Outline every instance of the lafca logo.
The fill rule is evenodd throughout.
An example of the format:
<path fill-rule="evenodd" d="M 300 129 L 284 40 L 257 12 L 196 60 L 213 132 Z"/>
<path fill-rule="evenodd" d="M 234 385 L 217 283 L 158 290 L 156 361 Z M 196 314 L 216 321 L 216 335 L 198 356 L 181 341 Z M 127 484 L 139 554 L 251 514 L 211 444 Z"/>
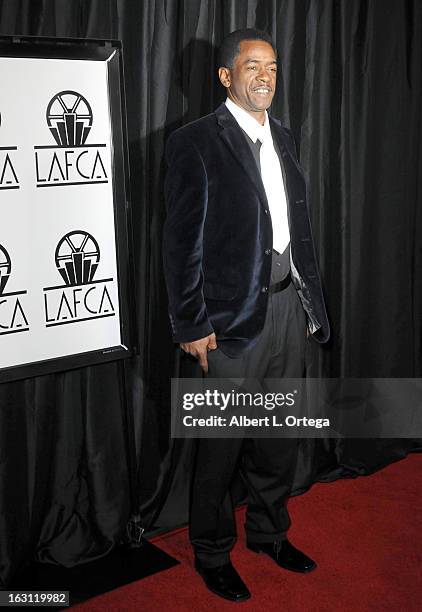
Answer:
<path fill-rule="evenodd" d="M 91 107 L 85 98 L 75 92 L 67 91 L 59 93 L 51 100 L 47 108 L 47 124 L 57 144 L 62 147 L 66 147 L 81 146 L 85 144 L 92 125 L 93 117 Z"/>
<path fill-rule="evenodd" d="M 0 146 L 0 190 L 13 189 L 19 189 L 19 182 L 17 174 L 15 170 L 14 159 L 17 150 L 17 146 Z M 2 117 L 0 112 L 0 127 Z"/>
<path fill-rule="evenodd" d="M 55 254 L 55 261 L 57 269 L 65 284 L 59 286 L 44 288 L 45 323 L 47 327 L 96 319 L 115 315 L 115 311 L 110 294 L 110 285 L 114 282 L 112 278 L 97 280 L 93 280 L 100 261 L 100 250 L 97 242 L 93 236 L 81 230 L 68 232 L 58 243 Z"/>
<path fill-rule="evenodd" d="M 10 256 L 6 249 L 0 243 L 0 335 L 16 333 L 30 330 L 29 325 L 22 304 L 28 291 L 19 291 L 6 293 L 4 290 L 10 278 L 12 268 Z"/>
<path fill-rule="evenodd" d="M 93 123 L 93 114 L 89 102 L 80 94 L 74 91 L 68 90 L 56 94 L 49 102 L 46 112 L 46 122 L 56 144 L 50 145 L 35 146 L 35 161 L 36 183 L 37 187 L 52 187 L 56 186 L 107 183 L 108 178 L 101 153 L 107 145 L 103 144 L 88 144 L 87 139 Z"/>

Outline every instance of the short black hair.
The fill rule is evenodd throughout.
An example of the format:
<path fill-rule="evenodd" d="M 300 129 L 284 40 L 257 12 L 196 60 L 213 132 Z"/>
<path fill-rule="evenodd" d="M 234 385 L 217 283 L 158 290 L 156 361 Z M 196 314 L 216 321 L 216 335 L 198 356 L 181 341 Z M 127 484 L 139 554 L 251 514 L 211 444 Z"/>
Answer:
<path fill-rule="evenodd" d="M 220 46 L 218 54 L 218 67 L 233 68 L 235 59 L 240 52 L 240 42 L 247 40 L 261 40 L 271 45 L 276 56 L 277 56 L 277 51 L 271 38 L 267 32 L 255 29 L 247 28 L 249 29 L 240 29 L 232 32 L 224 38 Z"/>

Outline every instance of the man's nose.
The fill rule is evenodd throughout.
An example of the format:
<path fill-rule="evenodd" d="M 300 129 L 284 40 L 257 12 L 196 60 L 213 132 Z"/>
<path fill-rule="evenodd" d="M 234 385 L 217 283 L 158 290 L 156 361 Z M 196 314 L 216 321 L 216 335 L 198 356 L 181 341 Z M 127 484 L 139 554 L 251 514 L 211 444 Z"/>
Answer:
<path fill-rule="evenodd" d="M 257 76 L 258 79 L 265 82 L 268 82 L 270 79 L 271 78 L 269 73 L 268 72 L 264 67 Z"/>

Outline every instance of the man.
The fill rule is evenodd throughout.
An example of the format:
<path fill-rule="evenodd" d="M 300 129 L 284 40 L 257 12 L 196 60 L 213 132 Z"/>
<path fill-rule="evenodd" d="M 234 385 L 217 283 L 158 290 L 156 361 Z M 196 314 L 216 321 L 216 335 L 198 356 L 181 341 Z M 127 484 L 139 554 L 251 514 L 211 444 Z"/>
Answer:
<path fill-rule="evenodd" d="M 306 329 L 320 342 L 328 341 L 329 328 L 315 256 L 307 210 L 305 180 L 297 159 L 292 132 L 267 114 L 275 92 L 277 69 L 276 51 L 268 34 L 254 30 L 240 30 L 229 34 L 220 47 L 219 79 L 227 91 L 227 100 L 213 113 L 175 131 L 169 139 L 167 147 L 168 170 L 165 188 L 168 214 L 164 230 L 164 264 L 169 300 L 169 312 L 174 339 L 184 351 L 197 358 L 203 370 L 213 377 L 271 378 L 303 376 Z M 195 552 L 195 565 L 210 590 L 234 602 L 250 598 L 250 593 L 229 560 L 236 536 L 230 492 L 233 476 L 239 467 L 248 488 L 248 504 L 245 527 L 248 547 L 253 551 L 267 553 L 280 567 L 299 572 L 312 571 L 317 565 L 288 541 L 286 534 L 290 521 L 285 504 L 290 491 L 296 462 L 297 439 L 252 440 L 200 439 L 192 492 L 190 536 Z"/>

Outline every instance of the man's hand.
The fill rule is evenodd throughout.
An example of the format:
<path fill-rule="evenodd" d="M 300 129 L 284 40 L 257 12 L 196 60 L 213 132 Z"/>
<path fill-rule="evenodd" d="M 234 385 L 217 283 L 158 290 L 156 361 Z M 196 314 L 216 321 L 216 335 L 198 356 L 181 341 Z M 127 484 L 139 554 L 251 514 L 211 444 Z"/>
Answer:
<path fill-rule="evenodd" d="M 194 357 L 198 359 L 199 364 L 205 373 L 209 372 L 208 371 L 208 363 L 207 354 L 208 350 L 214 350 L 217 348 L 216 337 L 215 332 L 205 337 L 188 343 L 180 343 L 180 347 L 186 352 L 190 354 Z"/>

